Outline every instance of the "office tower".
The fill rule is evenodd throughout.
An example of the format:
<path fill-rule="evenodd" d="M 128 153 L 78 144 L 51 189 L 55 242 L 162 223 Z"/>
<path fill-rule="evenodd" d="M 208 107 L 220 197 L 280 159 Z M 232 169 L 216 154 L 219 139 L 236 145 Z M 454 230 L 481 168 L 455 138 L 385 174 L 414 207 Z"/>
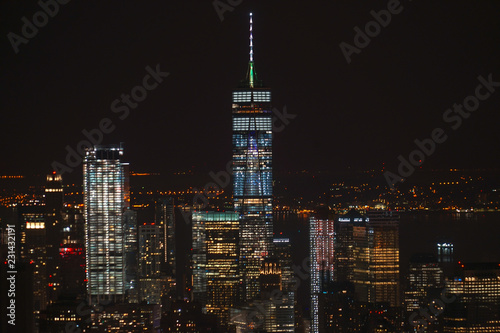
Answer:
<path fill-rule="evenodd" d="M 338 282 L 345 282 L 347 281 L 352 282 L 354 277 L 353 273 L 354 261 L 354 256 L 353 252 L 354 248 L 353 227 L 356 225 L 361 225 L 366 222 L 366 217 L 356 210 L 352 209 L 346 214 L 341 216 L 335 220 L 334 232 L 335 234 L 334 244 L 335 256 L 335 275 L 334 279 Z"/>
<path fill-rule="evenodd" d="M 160 226 L 155 224 L 145 224 L 139 226 L 139 268 L 138 272 L 139 280 L 139 301 L 149 304 L 161 304 L 161 296 L 163 282 L 161 274 L 161 266 L 164 256 L 160 246 L 163 236 L 162 231 Z"/>
<path fill-rule="evenodd" d="M 500 263 L 496 262 L 494 263 L 459 263 L 459 273 L 455 277 L 446 281 L 447 296 L 439 298 L 438 309 L 443 312 L 444 332 L 500 332 Z"/>
<path fill-rule="evenodd" d="M 353 232 L 354 246 L 353 251 L 354 263 L 353 272 L 355 289 L 358 301 L 375 306 L 383 305 L 387 307 L 395 308 L 400 305 L 399 292 L 399 216 L 393 212 L 389 211 L 369 211 L 367 214 L 366 222 L 353 226 Z"/>
<path fill-rule="evenodd" d="M 32 287 L 33 297 L 33 304 L 31 308 L 37 320 L 41 310 L 45 309 L 48 303 L 47 292 L 48 284 L 46 243 L 45 212 L 45 207 L 40 205 L 33 205 L 31 206 L 20 206 L 18 212 L 19 212 L 20 250 L 20 261 L 29 263 L 33 273 Z"/>
<path fill-rule="evenodd" d="M 273 238 L 273 254 L 275 259 L 276 257 L 281 269 L 282 300 L 279 302 L 277 314 L 278 327 L 283 332 L 293 332 L 295 325 L 295 316 L 296 294 L 295 295 L 296 283 L 292 267 L 293 263 L 291 257 L 291 244 L 289 238 Z"/>
<path fill-rule="evenodd" d="M 437 252 L 438 262 L 443 263 L 452 263 L 453 261 L 454 248 L 454 244 L 449 242 L 440 242 L 436 244 L 437 246 Z"/>
<path fill-rule="evenodd" d="M 156 201 L 155 223 L 160 226 L 162 237 L 160 246 L 163 252 L 163 258 L 162 269 L 168 282 L 169 295 L 174 298 L 176 297 L 176 262 L 175 219 L 175 204 L 173 196 L 167 198 L 163 198 Z"/>
<path fill-rule="evenodd" d="M 64 297 L 77 297 L 82 296 L 85 292 L 85 247 L 85 228 L 84 211 L 83 207 L 77 206 L 65 205 L 62 211 L 62 239 L 59 248 L 59 253 L 61 264 L 59 271 L 61 284 L 61 295 Z"/>
<path fill-rule="evenodd" d="M 282 290 L 282 274 L 281 267 L 277 259 L 266 258 L 264 261 L 260 271 L 260 289 L 261 299 L 266 299 L 270 297 L 275 293 Z"/>
<path fill-rule="evenodd" d="M 207 249 L 206 242 L 206 235 L 205 224 L 206 216 L 199 212 L 192 212 L 192 246 L 191 257 L 192 277 L 193 299 L 204 306 L 206 305 L 207 297 L 207 274 L 206 270 L 207 258 L 206 253 Z"/>
<path fill-rule="evenodd" d="M 294 302 L 293 295 L 283 290 L 283 272 L 278 258 L 266 258 L 263 263 L 260 272 L 259 282 L 260 286 L 260 297 L 249 302 L 243 306 L 231 309 L 230 323 L 230 327 L 237 332 L 295 332 L 294 313 Z"/>
<path fill-rule="evenodd" d="M 207 314 L 212 314 L 216 316 L 221 327 L 225 327 L 229 319 L 229 310 L 236 305 L 239 281 L 238 268 L 238 260 L 239 216 L 234 212 L 193 212 L 193 254 L 192 258 L 193 264 L 193 285 L 195 300 L 199 301 L 206 309 Z"/>
<path fill-rule="evenodd" d="M 54 172 L 47 176 L 47 182 L 45 188 L 45 202 L 46 216 L 45 220 L 46 236 L 47 271 L 48 293 L 47 291 L 49 303 L 56 301 L 61 291 L 61 284 L 60 267 L 61 263 L 59 253 L 59 246 L 62 240 L 62 217 L 61 213 L 63 206 L 64 196 L 62 182 L 62 176 Z"/>
<path fill-rule="evenodd" d="M 410 258 L 408 278 L 407 279 L 407 288 L 404 301 L 408 319 L 404 322 L 409 322 L 413 312 L 417 311 L 421 308 L 429 307 L 434 299 L 438 299 L 441 292 L 444 286 L 444 280 L 443 271 L 439 265 L 435 256 L 430 254 L 415 254 Z M 416 327 L 420 325 L 419 320 L 415 320 L 409 325 Z M 432 325 L 436 326 L 435 320 L 432 320 Z"/>
<path fill-rule="evenodd" d="M 85 243 L 86 247 L 86 265 L 87 291 L 89 303 L 94 304 L 104 301 L 123 301 L 125 293 L 125 263 L 124 252 L 125 238 L 123 224 L 123 213 L 125 206 L 125 181 L 124 164 L 119 160 L 123 153 L 123 149 L 116 145 L 104 146 L 102 145 L 87 149 L 83 167 L 84 173 L 84 194 L 86 233 Z"/>
<path fill-rule="evenodd" d="M 206 249 L 207 261 L 206 267 L 207 277 L 207 313 L 215 315 L 219 320 L 220 325 L 226 326 L 229 318 L 229 309 L 234 306 L 237 300 L 237 293 L 239 281 L 238 268 L 238 250 L 239 228 L 239 219 L 237 214 L 233 212 L 211 213 L 205 213 L 206 219 L 205 225 L 207 250 Z"/>
<path fill-rule="evenodd" d="M 248 301 L 258 296 L 259 290 L 259 273 L 264 258 L 268 255 L 272 237 L 272 122 L 271 95 L 271 90 L 263 86 L 262 82 L 258 79 L 255 71 L 253 53 L 253 17 L 250 13 L 250 57 L 246 78 L 232 94 L 233 161 L 233 195 L 235 211 L 240 215 L 240 266 L 243 291 L 242 292 L 242 301 Z"/>
<path fill-rule="evenodd" d="M 279 258 L 268 258 L 265 259 L 260 272 L 260 285 L 261 301 L 254 302 L 253 306 L 262 309 L 262 328 L 267 332 L 294 332 L 294 294 L 284 290 L 283 271 Z"/>
<path fill-rule="evenodd" d="M 334 220 L 321 220 L 311 216 L 309 223 L 310 223 L 310 245 L 311 267 L 311 332 L 314 333 L 320 332 L 319 313 L 319 295 L 323 292 L 325 287 L 334 279 Z"/>
<path fill-rule="evenodd" d="M 124 229 L 124 238 L 125 242 L 124 247 L 125 269 L 125 290 L 127 301 L 130 303 L 136 303 L 139 301 L 138 296 L 138 286 L 137 282 L 138 278 L 138 268 L 139 253 L 138 242 L 137 213 L 138 212 L 128 209 L 123 213 Z"/>
<path fill-rule="evenodd" d="M 266 332 L 276 332 L 278 327 L 277 312 L 278 303 L 281 302 L 282 283 L 281 276 L 281 268 L 277 260 L 266 258 L 263 263 L 260 272 L 260 286 L 261 302 L 258 303 L 262 309 L 263 324 L 262 327 Z"/>
<path fill-rule="evenodd" d="M 277 258 L 279 262 L 281 269 L 282 282 L 283 290 L 290 291 L 294 288 L 295 281 L 294 280 L 294 276 L 292 268 L 293 263 L 291 257 L 291 244 L 289 238 L 273 238 L 273 257 Z"/>

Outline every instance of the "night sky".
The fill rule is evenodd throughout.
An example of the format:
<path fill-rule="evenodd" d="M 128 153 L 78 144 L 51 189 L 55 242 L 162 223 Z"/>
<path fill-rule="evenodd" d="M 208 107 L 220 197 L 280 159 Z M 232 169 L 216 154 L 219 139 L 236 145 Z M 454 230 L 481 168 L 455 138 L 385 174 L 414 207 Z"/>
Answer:
<path fill-rule="evenodd" d="M 231 92 L 245 76 L 248 62 L 248 13 L 254 14 L 255 65 L 259 79 L 273 89 L 273 106 L 296 116 L 274 139 L 274 172 L 304 169 L 342 171 L 349 167 L 362 169 L 379 168 L 384 164 L 395 171 L 399 154 L 406 156 L 415 148 L 413 140 L 428 138 L 435 127 L 442 127 L 449 137 L 424 164 L 424 168 L 500 167 L 499 140 L 500 86 L 455 132 L 443 120 L 444 111 L 474 92 L 480 75 L 500 82 L 500 1 L 401 1 L 402 10 L 347 64 L 339 46 L 341 42 L 353 44 L 355 26 L 363 27 L 373 18 L 369 11 L 386 9 L 389 1 L 242 1 L 221 20 L 210 1 L 72 1 L 60 7 L 58 13 L 15 53 L 7 37 L 9 31 L 21 35 L 22 17 L 32 18 L 40 8 L 37 2 L 1 1 L 0 11 L 2 43 L 0 85 L 2 89 L 0 133 L 2 151 L 0 174 L 43 174 L 50 171 L 52 161 L 64 162 L 67 145 L 75 149 L 78 142 L 86 138 L 80 132 L 98 127 L 102 118 L 111 118 L 116 129 L 104 137 L 103 143 L 124 143 L 126 161 L 130 161 L 132 170 L 167 173 L 194 168 L 199 171 L 222 170 L 231 157 Z M 142 82 L 147 66 L 155 67 L 171 74 L 122 120 L 111 109 L 112 102 Z M 81 165 L 72 173 L 81 175 Z"/>

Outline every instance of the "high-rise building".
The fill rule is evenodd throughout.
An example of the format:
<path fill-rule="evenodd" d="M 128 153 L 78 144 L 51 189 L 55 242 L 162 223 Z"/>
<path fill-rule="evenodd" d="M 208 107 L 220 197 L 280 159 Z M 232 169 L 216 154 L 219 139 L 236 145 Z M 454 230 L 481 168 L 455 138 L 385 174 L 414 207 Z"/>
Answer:
<path fill-rule="evenodd" d="M 85 225 L 83 207 L 69 205 L 65 205 L 62 212 L 62 240 L 59 249 L 59 253 L 61 264 L 60 270 L 61 292 L 63 297 L 82 297 L 85 293 Z"/>
<path fill-rule="evenodd" d="M 427 308 L 431 305 L 432 301 L 439 298 L 444 286 L 444 278 L 443 271 L 437 261 L 436 256 L 429 254 L 415 254 L 410 259 L 407 286 L 405 293 L 405 308 L 408 318 L 405 322 L 411 321 L 411 317 L 413 312 L 417 311 L 421 308 Z M 420 324 L 419 320 L 409 323 L 413 327 L 418 327 Z M 432 326 L 436 326 L 436 318 L 431 318 Z M 430 316 L 434 316 L 430 312 Z M 428 327 L 431 323 L 429 322 Z"/>
<path fill-rule="evenodd" d="M 443 332 L 500 332 L 500 263 L 497 262 L 493 263 L 459 263 L 459 273 L 453 278 L 446 281 L 446 286 L 447 296 L 438 299 L 441 304 L 438 304 L 440 312 L 444 312 L 444 325 Z"/>
<path fill-rule="evenodd" d="M 206 216 L 199 212 L 192 212 L 192 244 L 191 257 L 192 277 L 193 299 L 201 304 L 205 306 L 207 299 L 207 274 L 206 270 L 207 258 L 206 252 L 207 250 L 205 222 L 206 224 Z"/>
<path fill-rule="evenodd" d="M 238 260 L 239 216 L 234 212 L 193 212 L 193 257 L 193 285 L 195 300 L 200 301 L 208 313 L 217 316 L 220 327 L 225 327 L 229 319 L 229 310 L 236 305 L 239 281 L 238 268 Z"/>
<path fill-rule="evenodd" d="M 399 216 L 393 212 L 380 210 L 367 212 L 366 222 L 353 226 L 353 232 L 354 246 L 353 250 L 354 264 L 353 273 L 355 289 L 358 301 L 372 305 L 384 305 L 391 308 L 398 307 L 400 303 L 399 290 Z"/>
<path fill-rule="evenodd" d="M 295 278 L 292 267 L 293 264 L 291 256 L 291 252 L 292 252 L 290 240 L 289 238 L 273 238 L 273 257 L 277 259 L 281 270 L 281 291 L 282 295 L 280 300 L 278 301 L 277 318 L 277 330 L 280 332 L 294 332 L 295 322 L 296 294 L 295 292 L 296 284 Z"/>
<path fill-rule="evenodd" d="M 124 236 L 125 242 L 124 247 L 125 269 L 125 290 L 127 301 L 131 303 L 138 303 L 138 264 L 139 257 L 137 213 L 138 212 L 128 209 L 123 213 L 124 231 Z"/>
<path fill-rule="evenodd" d="M 320 332 L 319 313 L 319 299 L 320 295 L 328 284 L 333 281 L 334 275 L 334 220 L 321 220 L 311 216 L 309 223 L 310 223 L 310 245 L 311 267 L 311 332 L 316 333 Z"/>
<path fill-rule="evenodd" d="M 47 182 L 45 188 L 45 204 L 46 216 L 45 220 L 46 236 L 47 272 L 48 291 L 47 294 L 49 303 L 55 302 L 58 298 L 61 291 L 61 276 L 60 271 L 61 262 L 59 254 L 59 247 L 61 243 L 63 234 L 62 225 L 62 212 L 64 196 L 62 182 L 62 176 L 54 172 L 47 176 Z"/>
<path fill-rule="evenodd" d="M 176 239 L 175 235 L 176 231 L 175 214 L 175 202 L 173 197 L 166 198 L 162 198 L 156 201 L 155 223 L 160 226 L 162 237 L 161 241 L 159 245 L 163 253 L 162 271 L 165 279 L 167 280 L 168 289 L 167 293 L 170 298 L 175 299 L 177 295 L 176 259 Z"/>
<path fill-rule="evenodd" d="M 235 211 L 240 215 L 240 266 L 243 291 L 242 292 L 242 301 L 248 301 L 258 296 L 260 268 L 265 257 L 269 254 L 272 238 L 272 123 L 271 90 L 265 87 L 257 77 L 254 65 L 253 40 L 253 17 L 250 13 L 250 56 L 246 78 L 232 94 L 233 161 L 233 195 Z"/>
<path fill-rule="evenodd" d="M 32 305 L 27 304 L 32 312 L 37 323 L 41 312 L 45 309 L 48 303 L 47 290 L 48 292 L 47 255 L 46 248 L 45 207 L 41 205 L 24 205 L 18 208 L 19 216 L 20 246 L 19 252 L 21 261 L 27 263 L 32 276 L 30 280 L 32 284 L 31 288 L 32 292 Z"/>
<path fill-rule="evenodd" d="M 139 277 L 139 301 L 149 304 L 160 304 L 163 280 L 161 274 L 161 266 L 164 257 L 160 247 L 162 239 L 162 231 L 160 226 L 155 224 L 148 224 L 139 225 L 139 269 L 138 273 Z"/>
<path fill-rule="evenodd" d="M 126 205 L 125 198 L 129 195 L 125 193 L 126 175 L 124 171 L 125 164 L 121 162 L 120 158 L 123 154 L 123 150 L 120 146 L 114 145 L 106 146 L 102 145 L 87 149 L 83 167 L 84 177 L 85 230 L 87 293 L 91 304 L 99 303 L 103 300 L 118 301 L 124 299 L 125 291 L 125 258 L 124 254 L 125 236 L 123 218 L 123 213 Z"/>
<path fill-rule="evenodd" d="M 335 257 L 335 281 L 340 282 L 352 282 L 354 277 L 353 271 L 354 265 L 354 253 L 353 255 L 354 246 L 353 229 L 355 225 L 363 225 L 366 221 L 366 216 L 362 215 L 359 211 L 352 209 L 346 214 L 339 217 L 335 220 L 335 225 L 334 229 L 335 237 L 334 241 Z"/>

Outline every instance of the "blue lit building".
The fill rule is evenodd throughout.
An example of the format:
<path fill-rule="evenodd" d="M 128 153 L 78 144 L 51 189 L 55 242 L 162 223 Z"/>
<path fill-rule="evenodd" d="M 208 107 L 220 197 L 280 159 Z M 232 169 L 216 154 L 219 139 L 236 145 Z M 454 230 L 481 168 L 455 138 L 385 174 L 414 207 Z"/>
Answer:
<path fill-rule="evenodd" d="M 125 293 L 125 249 L 124 220 L 123 213 L 126 206 L 125 194 L 126 177 L 124 169 L 126 165 L 119 160 L 124 151 L 121 147 L 114 145 L 108 146 L 96 146 L 87 150 L 83 168 L 84 179 L 85 229 L 87 293 L 89 298 L 89 302 L 94 304 L 106 302 L 123 300 Z"/>
<path fill-rule="evenodd" d="M 259 295 L 259 273 L 264 259 L 269 253 L 272 242 L 272 123 L 271 90 L 263 86 L 262 82 L 257 79 L 254 65 L 253 52 L 252 14 L 250 14 L 250 57 L 246 79 L 242 81 L 239 87 L 233 91 L 232 99 L 233 153 L 233 195 L 235 210 L 240 216 L 240 267 L 243 291 L 242 295 L 243 301 L 248 301 Z"/>

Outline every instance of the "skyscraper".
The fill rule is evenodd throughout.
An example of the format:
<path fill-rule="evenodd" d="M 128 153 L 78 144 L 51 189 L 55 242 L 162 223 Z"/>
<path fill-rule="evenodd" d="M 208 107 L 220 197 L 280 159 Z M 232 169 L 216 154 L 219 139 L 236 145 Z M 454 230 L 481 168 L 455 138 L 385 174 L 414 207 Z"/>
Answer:
<path fill-rule="evenodd" d="M 354 279 L 354 283 L 358 301 L 373 305 L 385 305 L 393 308 L 399 306 L 400 301 L 399 296 L 399 216 L 391 211 L 369 211 L 367 214 L 366 222 L 353 226 L 354 251 L 353 249 L 354 263 L 353 273 Z"/>
<path fill-rule="evenodd" d="M 124 241 L 125 239 L 124 249 L 125 291 L 128 303 L 136 303 L 139 301 L 138 296 L 138 262 L 139 258 L 138 239 L 137 216 L 137 212 L 129 209 L 126 209 L 123 214 L 124 232 Z"/>
<path fill-rule="evenodd" d="M 354 261 L 353 252 L 354 246 L 353 229 L 355 225 L 361 225 L 366 222 L 366 216 L 362 215 L 359 211 L 352 209 L 346 214 L 339 217 L 335 220 L 335 226 L 334 230 L 335 234 L 334 246 L 335 250 L 335 281 L 340 282 L 353 281 L 353 269 Z"/>
<path fill-rule="evenodd" d="M 310 220 L 310 245 L 311 267 L 311 332 L 316 333 L 320 332 L 319 313 L 319 295 L 323 292 L 326 285 L 333 281 L 334 265 L 334 220 L 321 220 L 311 217 Z"/>
<path fill-rule="evenodd" d="M 296 283 L 292 267 L 293 264 L 291 256 L 292 249 L 291 248 L 291 244 L 289 238 L 273 238 L 273 256 L 278 259 L 281 269 L 281 283 L 282 287 L 281 290 L 283 295 L 277 303 L 277 331 L 282 332 L 294 332 L 295 324 L 295 311 L 296 295 L 295 293 Z"/>
<path fill-rule="evenodd" d="M 229 322 L 229 310 L 236 305 L 239 280 L 238 267 L 238 243 L 239 231 L 238 227 L 239 217 L 235 212 L 193 212 L 193 251 L 197 250 L 193 256 L 193 283 L 195 299 L 201 301 L 206 309 L 207 313 L 217 316 L 220 327 L 224 327 Z"/>
<path fill-rule="evenodd" d="M 250 13 L 250 50 L 248 68 L 246 78 L 232 94 L 233 159 L 233 195 L 235 210 L 240 216 L 240 266 L 243 290 L 241 299 L 248 301 L 258 296 L 260 268 L 264 259 L 268 254 L 270 249 L 272 236 L 272 123 L 271 90 L 265 87 L 257 77 L 254 66 L 253 39 L 253 17 Z"/>
<path fill-rule="evenodd" d="M 29 266 L 32 271 L 32 297 L 33 303 L 31 309 L 38 320 L 41 311 L 45 309 L 48 303 L 47 294 L 48 288 L 47 277 L 48 277 L 46 259 L 47 261 L 46 244 L 46 225 L 45 221 L 46 215 L 44 206 L 35 204 L 31 205 L 24 205 L 19 207 L 20 243 L 20 260 L 30 264 Z"/>
<path fill-rule="evenodd" d="M 160 226 L 162 234 L 161 246 L 163 251 L 163 259 L 164 263 L 162 268 L 166 273 L 169 278 L 175 285 L 176 259 L 175 228 L 175 212 L 174 197 L 169 197 L 167 198 L 162 198 L 157 201 L 156 202 L 155 223 Z"/>
<path fill-rule="evenodd" d="M 61 292 L 63 296 L 78 295 L 85 295 L 85 231 L 84 208 L 79 206 L 73 206 L 67 205 L 62 212 L 62 241 L 59 248 L 59 252 L 61 264 L 60 269 Z"/>
<path fill-rule="evenodd" d="M 437 261 L 436 256 L 429 254 L 415 254 L 410 259 L 410 265 L 409 269 L 407 290 L 405 292 L 405 308 L 409 320 L 404 322 L 413 321 L 408 324 L 417 328 L 420 324 L 419 320 L 412 320 L 412 313 L 419 310 L 421 308 L 425 308 L 430 306 L 433 300 L 438 299 L 444 285 L 444 278 L 443 271 Z M 436 327 L 436 316 L 429 314 L 432 318 L 432 325 Z"/>
<path fill-rule="evenodd" d="M 139 270 L 138 274 L 139 280 L 139 301 L 149 304 L 161 304 L 161 299 L 162 285 L 163 281 L 161 275 L 161 266 L 163 259 L 163 254 L 160 246 L 162 239 L 162 232 L 161 227 L 155 224 L 148 224 L 139 225 Z"/>
<path fill-rule="evenodd" d="M 48 298 L 49 302 L 55 302 L 58 298 L 61 286 L 60 269 L 61 263 L 59 253 L 59 247 L 62 241 L 62 215 L 63 201 L 64 197 L 62 183 L 62 175 L 54 173 L 47 176 L 47 181 L 45 189 L 45 200 L 46 216 L 45 220 L 46 236 L 47 269 L 48 279 Z"/>
<path fill-rule="evenodd" d="M 126 195 L 125 191 L 126 177 L 124 170 L 125 164 L 121 162 L 119 157 L 123 155 L 123 150 L 120 146 L 114 145 L 106 146 L 102 145 L 87 149 L 83 167 L 84 173 L 84 194 L 86 233 L 85 241 L 86 245 L 87 292 L 89 299 L 89 303 L 97 303 L 109 300 L 114 301 L 123 300 L 125 292 L 125 267 L 124 248 L 125 242 L 123 216 Z"/>
<path fill-rule="evenodd" d="M 206 243 L 206 236 L 205 223 L 206 217 L 202 214 L 204 213 L 194 212 L 192 214 L 192 243 L 191 258 L 192 276 L 193 296 L 194 300 L 200 302 L 204 307 L 206 303 L 207 293 L 207 274 L 206 269 L 207 259 L 206 254 L 207 250 Z"/>

